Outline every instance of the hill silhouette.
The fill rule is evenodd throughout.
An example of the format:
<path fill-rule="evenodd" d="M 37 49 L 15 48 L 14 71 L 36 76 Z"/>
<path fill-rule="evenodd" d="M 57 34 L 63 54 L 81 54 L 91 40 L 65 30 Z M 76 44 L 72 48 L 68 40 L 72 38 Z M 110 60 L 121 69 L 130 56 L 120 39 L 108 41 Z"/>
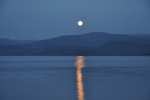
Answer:
<path fill-rule="evenodd" d="M 78 35 L 69 35 L 61 36 L 54 38 L 43 40 L 37 41 L 30 43 L 26 44 L 14 45 L 0 45 L 0 55 L 45 55 L 45 56 L 52 55 L 72 56 L 81 55 L 87 56 L 112 55 L 150 55 L 150 39 L 138 36 L 129 35 L 115 34 L 108 33 L 104 32 L 92 32 L 90 33 Z"/>

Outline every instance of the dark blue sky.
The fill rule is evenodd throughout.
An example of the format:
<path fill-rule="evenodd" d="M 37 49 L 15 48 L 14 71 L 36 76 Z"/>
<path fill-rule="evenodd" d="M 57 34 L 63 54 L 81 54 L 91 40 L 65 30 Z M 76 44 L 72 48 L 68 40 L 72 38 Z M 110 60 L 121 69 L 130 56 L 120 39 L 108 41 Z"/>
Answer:
<path fill-rule="evenodd" d="M 61 35 L 76 34 L 86 33 L 94 31 L 99 31 L 112 33 L 119 34 L 150 34 L 150 9 L 149 0 L 1 0 L 0 3 L 0 38 L 21 39 L 46 39 L 59 36 Z M 78 27 L 77 24 L 78 20 L 82 20 L 84 23 L 83 27 Z"/>

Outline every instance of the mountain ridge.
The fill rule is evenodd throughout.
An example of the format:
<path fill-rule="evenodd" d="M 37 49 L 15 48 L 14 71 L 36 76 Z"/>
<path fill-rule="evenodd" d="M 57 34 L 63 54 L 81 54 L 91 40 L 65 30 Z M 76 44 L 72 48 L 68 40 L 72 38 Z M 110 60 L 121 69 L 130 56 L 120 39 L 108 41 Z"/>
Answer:
<path fill-rule="evenodd" d="M 150 39 L 148 38 L 139 37 L 127 35 L 119 34 L 114 34 L 103 32 L 91 32 L 89 33 L 77 35 L 68 35 L 56 37 L 54 38 L 37 41 L 31 43 L 18 45 L 4 45 L 0 46 L 0 55 L 46 55 L 61 55 L 65 56 L 80 55 L 88 55 L 86 56 L 101 55 L 150 55 Z"/>
<path fill-rule="evenodd" d="M 0 38 L 0 45 L 16 45 L 27 44 L 32 43 L 37 41 L 39 40 L 15 40 L 4 38 Z"/>

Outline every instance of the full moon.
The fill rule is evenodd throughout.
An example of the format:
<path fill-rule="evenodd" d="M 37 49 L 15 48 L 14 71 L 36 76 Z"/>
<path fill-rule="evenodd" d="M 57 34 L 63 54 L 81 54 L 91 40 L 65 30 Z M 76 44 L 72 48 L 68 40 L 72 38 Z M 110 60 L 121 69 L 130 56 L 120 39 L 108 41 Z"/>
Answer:
<path fill-rule="evenodd" d="M 78 26 L 82 26 L 83 24 L 83 22 L 82 21 L 78 21 Z"/>

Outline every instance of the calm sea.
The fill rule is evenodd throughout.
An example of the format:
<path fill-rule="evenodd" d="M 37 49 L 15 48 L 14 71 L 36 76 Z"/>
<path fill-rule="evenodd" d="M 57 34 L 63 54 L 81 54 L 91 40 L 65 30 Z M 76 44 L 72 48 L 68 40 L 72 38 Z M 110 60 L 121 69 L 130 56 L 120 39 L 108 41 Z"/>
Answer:
<path fill-rule="evenodd" d="M 81 57 L 53 56 L 1 56 L 0 59 L 0 100 L 150 100 L 150 56 L 104 56 L 96 57 L 98 56 L 88 57 L 90 56 L 85 57 L 79 56 Z"/>

